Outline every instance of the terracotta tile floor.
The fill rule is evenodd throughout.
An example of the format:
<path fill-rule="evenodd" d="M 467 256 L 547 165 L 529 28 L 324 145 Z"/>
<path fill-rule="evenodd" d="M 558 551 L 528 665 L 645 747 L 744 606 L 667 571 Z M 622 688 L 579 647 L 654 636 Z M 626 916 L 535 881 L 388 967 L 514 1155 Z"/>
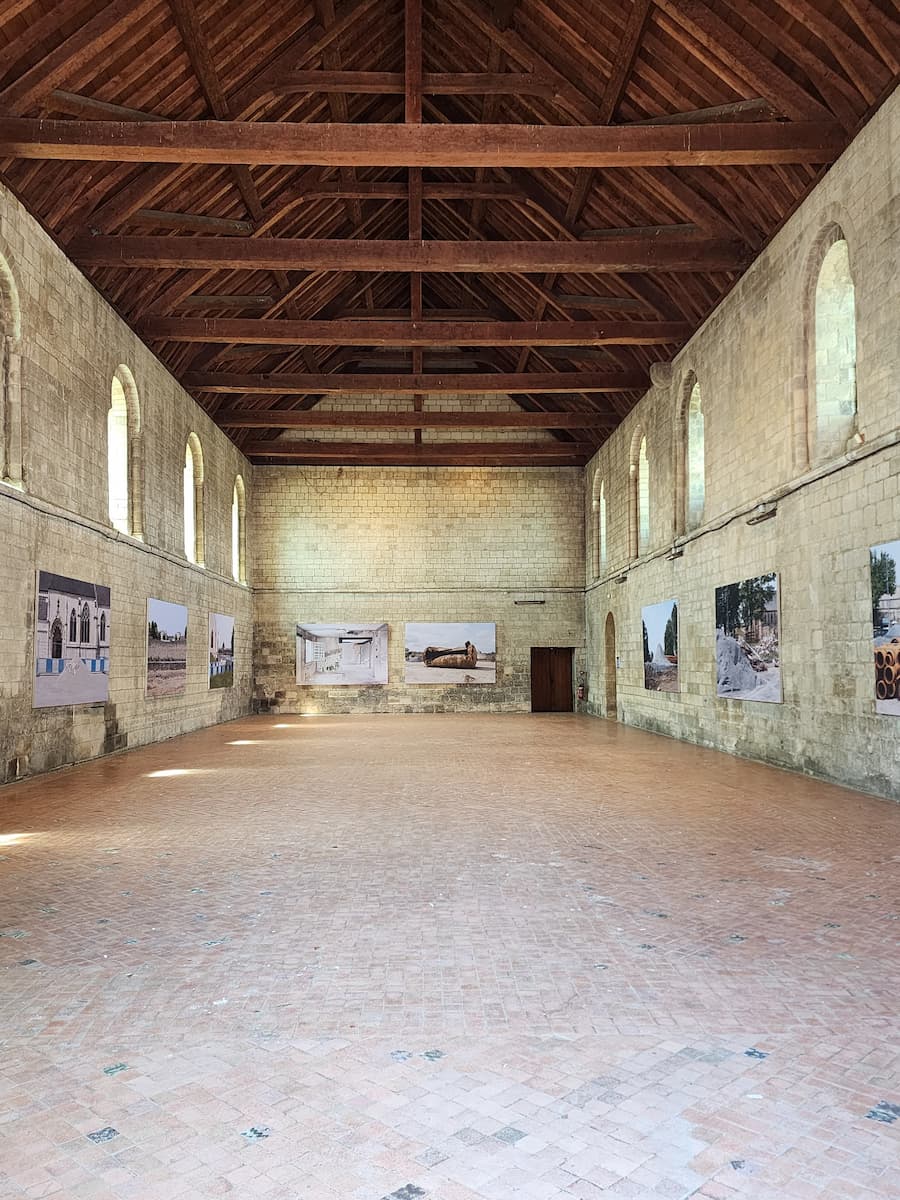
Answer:
<path fill-rule="evenodd" d="M 897 1020 L 899 808 L 889 803 L 597 720 L 553 716 L 253 718 L 10 787 L 0 796 L 0 1196 L 109 1199 L 230 1196 L 271 1200 L 465 1200 L 724 1197 L 900 1197 L 900 1035 Z"/>

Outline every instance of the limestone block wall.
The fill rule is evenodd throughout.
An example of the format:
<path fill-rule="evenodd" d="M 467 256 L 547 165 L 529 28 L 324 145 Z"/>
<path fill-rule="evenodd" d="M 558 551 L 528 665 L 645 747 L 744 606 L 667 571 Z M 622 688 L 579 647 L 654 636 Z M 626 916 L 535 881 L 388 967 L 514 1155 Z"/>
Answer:
<path fill-rule="evenodd" d="M 250 591 L 231 577 L 231 502 L 236 475 L 241 474 L 252 503 L 251 467 L 12 196 L 0 188 L 0 302 L 4 356 L 0 435 L 0 544 L 3 554 L 0 596 L 0 782 L 91 757 L 121 746 L 152 742 L 247 712 L 251 680 Z M 35 576 L 38 568 L 110 586 L 112 594 L 109 704 L 32 709 Z M 140 423 L 132 485 L 142 504 L 142 539 L 114 530 L 108 516 L 107 421 L 113 376 L 122 365 L 131 373 L 139 403 Z M 150 596 L 185 604 L 189 609 L 188 681 L 184 696 L 145 699 L 146 603 Z M 183 529 L 183 472 L 186 440 L 192 431 L 200 438 L 204 464 L 205 568 L 185 561 Z M 234 688 L 208 691 L 207 622 L 210 609 L 236 617 L 236 675 Z"/>
<path fill-rule="evenodd" d="M 875 713 L 868 547 L 900 538 L 900 276 L 898 254 L 900 215 L 896 170 L 900 146 L 900 97 L 882 108 L 667 371 L 655 372 L 654 386 L 586 468 L 586 625 L 590 712 L 608 712 L 607 687 L 615 680 L 618 718 L 639 726 L 900 798 L 900 718 Z M 837 453 L 818 454 L 810 436 L 809 301 L 823 247 L 836 225 L 847 240 L 856 293 L 858 410 L 854 434 Z M 784 703 L 774 704 L 716 698 L 715 587 L 772 571 L 781 576 L 781 650 Z M 679 695 L 643 689 L 641 607 L 671 598 L 680 601 Z M 687 535 L 683 517 L 684 407 L 693 379 L 701 385 L 705 423 L 706 504 L 700 526 Z M 633 486 L 629 468 L 638 428 L 647 432 L 650 464 L 651 537 L 648 552 L 637 559 L 633 552 Z M 596 552 L 599 512 L 592 502 L 605 484 L 608 546 L 605 567 Z M 755 505 L 772 500 L 778 505 L 775 518 L 748 526 Z M 615 621 L 615 651 L 605 645 L 608 614 Z M 674 542 L 683 552 L 682 558 L 665 558 Z"/>
<path fill-rule="evenodd" d="M 364 711 L 521 711 L 530 708 L 530 646 L 573 646 L 577 665 L 582 664 L 584 551 L 581 504 L 582 471 L 574 469 L 345 468 L 256 468 L 249 544 L 253 547 L 257 700 L 282 711 L 316 713 Z M 407 621 L 492 621 L 497 623 L 497 684 L 481 686 L 404 685 L 403 625 Z M 295 682 L 295 623 L 346 623 L 389 622 L 389 686 L 298 687 Z M 515 604 L 516 599 L 544 600 L 542 604 Z"/>

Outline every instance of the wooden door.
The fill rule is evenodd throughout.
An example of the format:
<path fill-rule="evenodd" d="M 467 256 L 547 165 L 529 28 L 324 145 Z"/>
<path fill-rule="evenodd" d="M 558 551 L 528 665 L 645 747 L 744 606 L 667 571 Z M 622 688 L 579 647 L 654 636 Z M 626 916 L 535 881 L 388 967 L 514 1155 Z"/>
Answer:
<path fill-rule="evenodd" d="M 573 648 L 531 647 L 531 707 L 533 712 L 573 712 Z"/>
<path fill-rule="evenodd" d="M 605 716 L 610 719 L 617 720 L 617 673 L 618 665 L 616 647 L 616 638 L 615 621 L 613 615 L 610 611 L 607 616 L 605 628 L 605 694 L 606 706 Z"/>

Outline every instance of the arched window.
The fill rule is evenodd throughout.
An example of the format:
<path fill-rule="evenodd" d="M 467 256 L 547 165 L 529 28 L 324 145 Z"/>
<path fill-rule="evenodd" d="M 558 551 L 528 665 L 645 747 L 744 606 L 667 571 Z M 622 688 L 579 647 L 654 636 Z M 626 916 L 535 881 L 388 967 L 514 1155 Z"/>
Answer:
<path fill-rule="evenodd" d="M 56 659 L 61 659 L 63 656 L 63 631 L 60 619 L 56 617 L 51 628 L 50 641 L 50 657 Z"/>
<path fill-rule="evenodd" d="M 647 454 L 646 437 L 640 439 L 637 463 L 636 495 L 637 517 L 637 554 L 641 555 L 648 551 L 650 539 L 650 522 L 649 463 Z"/>
<path fill-rule="evenodd" d="M 130 533 L 129 506 L 128 416 L 124 390 L 118 378 L 112 380 L 112 396 L 107 418 L 107 434 L 109 518 L 114 527 L 125 533 Z"/>
<path fill-rule="evenodd" d="M 605 490 L 605 480 L 601 484 L 598 505 L 598 530 L 599 566 L 601 574 L 606 568 L 608 555 L 607 510 L 607 504 Z"/>
<path fill-rule="evenodd" d="M 6 259 L 0 254 L 0 481 L 21 489 L 23 480 L 22 441 L 22 425 L 19 341 L 21 329 L 20 305 L 16 284 Z"/>
<path fill-rule="evenodd" d="M 811 424 L 811 458 L 820 459 L 842 452 L 856 427 L 857 400 L 856 389 L 856 336 L 855 291 L 851 273 L 848 245 L 837 225 L 826 233 L 826 249 L 817 275 L 813 300 L 812 345 L 809 349 L 814 400 Z"/>
<path fill-rule="evenodd" d="M 101 644 L 106 643 L 106 617 L 105 613 L 101 613 L 100 618 L 100 622 L 99 639 Z"/>
<path fill-rule="evenodd" d="M 695 381 L 690 391 L 687 409 L 687 437 L 686 441 L 687 467 L 687 503 L 686 524 L 689 529 L 695 528 L 702 523 L 705 503 L 705 444 L 704 417 L 702 409 L 702 398 L 699 382 Z"/>
<path fill-rule="evenodd" d="M 606 566 L 607 558 L 607 527 L 605 481 L 600 477 L 599 471 L 594 474 L 592 493 L 592 507 L 594 526 L 592 544 L 592 572 L 593 578 L 598 578 L 603 572 Z"/>
<path fill-rule="evenodd" d="M 69 623 L 69 641 L 72 645 L 78 641 L 78 634 L 77 619 L 75 610 L 73 607 L 70 612 Z"/>
<path fill-rule="evenodd" d="M 629 461 L 629 548 L 631 557 L 636 558 L 648 551 L 650 539 L 650 471 L 647 451 L 646 436 L 640 426 L 634 432 L 632 437 Z"/>
<path fill-rule="evenodd" d="M 143 475 L 141 468 L 140 407 L 137 389 L 132 374 L 126 366 L 120 364 L 111 383 L 111 401 L 107 417 L 108 508 L 110 521 L 115 528 L 137 538 L 142 538 L 142 497 Z"/>
<path fill-rule="evenodd" d="M 184 505 L 184 544 L 185 554 L 189 561 L 202 565 L 204 561 L 203 496 L 203 485 L 204 473 L 202 449 L 197 434 L 191 433 L 186 445 L 183 483 Z"/>
<path fill-rule="evenodd" d="M 236 476 L 233 492 L 231 518 L 232 544 L 232 575 L 235 580 L 242 583 L 246 582 L 245 545 L 245 508 L 246 502 L 244 485 L 241 475 Z"/>
<path fill-rule="evenodd" d="M 81 610 L 80 627 L 80 636 L 79 640 L 83 644 L 89 643 L 91 638 L 90 627 L 90 613 L 88 604 L 86 602 Z"/>

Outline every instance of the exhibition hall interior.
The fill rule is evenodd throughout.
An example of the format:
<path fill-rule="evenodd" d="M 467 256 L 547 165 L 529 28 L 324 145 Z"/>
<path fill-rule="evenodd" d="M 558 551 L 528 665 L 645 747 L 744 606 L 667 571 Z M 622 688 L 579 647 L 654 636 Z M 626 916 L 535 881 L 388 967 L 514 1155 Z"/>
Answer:
<path fill-rule="evenodd" d="M 886 1200 L 900 1195 L 900 1046 L 897 1039 L 900 830 L 900 10 L 886 0 L 0 0 L 0 1197 L 64 1200 Z"/>

